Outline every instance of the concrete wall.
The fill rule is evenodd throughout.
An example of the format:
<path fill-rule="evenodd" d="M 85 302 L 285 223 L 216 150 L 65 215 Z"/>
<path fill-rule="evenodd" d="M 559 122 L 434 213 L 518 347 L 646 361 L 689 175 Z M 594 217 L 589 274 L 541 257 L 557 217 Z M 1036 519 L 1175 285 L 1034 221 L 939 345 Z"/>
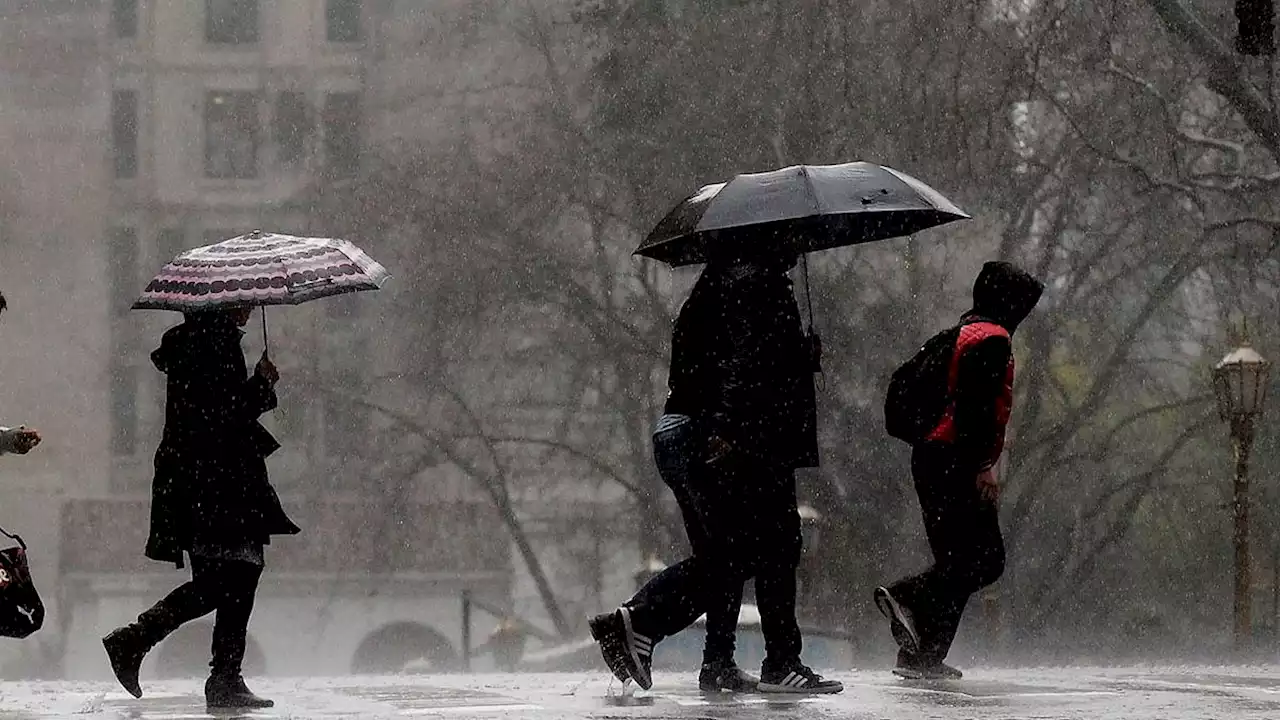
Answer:
<path fill-rule="evenodd" d="M 46 442 L 31 455 L 0 457 L 0 525 L 23 535 L 30 545 L 34 576 L 45 583 L 55 576 L 58 549 L 58 506 L 61 496 L 96 491 L 104 487 L 109 424 L 106 412 L 106 377 L 101 359 L 107 343 L 101 219 L 107 208 L 104 124 L 108 99 L 99 43 L 101 20 L 94 3 L 25 4 L 4 8 L 0 24 L 0 143 L 5 150 L 0 170 L 0 290 L 7 296 L 10 308 L 0 319 L 0 424 L 28 424 L 43 431 Z M 0 659 L 8 658 L 32 643 L 5 643 L 0 649 Z"/>

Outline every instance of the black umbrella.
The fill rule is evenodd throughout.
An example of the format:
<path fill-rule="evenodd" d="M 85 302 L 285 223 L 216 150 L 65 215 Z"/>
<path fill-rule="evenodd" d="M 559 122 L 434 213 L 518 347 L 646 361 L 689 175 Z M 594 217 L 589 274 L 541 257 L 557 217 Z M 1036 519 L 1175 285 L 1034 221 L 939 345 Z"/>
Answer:
<path fill-rule="evenodd" d="M 970 216 L 937 191 L 913 177 L 891 168 L 863 161 L 829 166 L 793 166 L 769 172 L 739 175 L 724 183 L 707 185 L 675 207 L 648 235 L 634 253 L 678 267 L 706 262 L 712 244 L 758 245 L 763 250 L 768 244 L 785 243 L 801 254 L 908 235 Z M 815 373 L 820 371 L 821 344 L 813 329 L 813 313 L 806 260 L 803 268 Z"/>
<path fill-rule="evenodd" d="M 670 212 L 649 234 L 634 253 L 679 267 L 705 262 L 711 243 L 792 243 L 799 252 L 817 251 L 907 235 L 970 216 L 928 185 L 900 171 L 865 161 L 825 166 L 794 166 L 770 172 L 738 175 L 728 182 L 705 186 Z"/>

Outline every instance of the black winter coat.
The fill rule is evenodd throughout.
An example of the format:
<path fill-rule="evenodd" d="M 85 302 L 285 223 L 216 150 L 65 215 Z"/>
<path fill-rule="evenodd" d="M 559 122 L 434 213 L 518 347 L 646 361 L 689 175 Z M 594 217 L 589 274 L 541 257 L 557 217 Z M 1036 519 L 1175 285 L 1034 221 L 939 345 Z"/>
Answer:
<path fill-rule="evenodd" d="M 741 452 L 782 468 L 817 467 L 816 401 L 810 351 L 789 275 L 780 270 L 744 265 L 706 268 L 677 318 L 673 336 L 667 412 L 695 416 L 707 432 L 723 438 Z"/>
<path fill-rule="evenodd" d="M 299 533 L 299 528 L 289 519 L 268 479 L 265 459 L 280 446 L 257 418 L 277 405 L 275 391 L 260 377 L 249 377 L 240 344 L 243 333 L 230 318 L 211 313 L 189 316 L 186 322 L 165 332 L 161 345 L 151 356 L 156 367 L 167 376 L 165 425 L 162 439 L 155 456 L 150 529 L 146 557 L 182 566 L 183 554 L 197 542 L 204 545 L 237 545 L 252 541 L 267 544 L 271 535 Z"/>

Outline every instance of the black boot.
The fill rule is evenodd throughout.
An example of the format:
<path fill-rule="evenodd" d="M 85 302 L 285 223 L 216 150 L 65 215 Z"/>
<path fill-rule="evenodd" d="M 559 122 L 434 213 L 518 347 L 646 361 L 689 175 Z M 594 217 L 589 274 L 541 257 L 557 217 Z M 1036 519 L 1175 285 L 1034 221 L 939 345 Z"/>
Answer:
<path fill-rule="evenodd" d="M 109 658 L 114 673 L 121 685 L 135 698 L 141 698 L 143 694 L 139 679 L 141 665 L 147 653 L 182 624 L 166 598 L 139 615 L 137 621 L 115 630 L 104 637 L 102 641 Z"/>
<path fill-rule="evenodd" d="M 205 687 L 206 704 L 209 709 L 220 709 L 235 708 L 239 709 L 250 708 L 260 709 L 274 707 L 274 701 L 257 696 L 248 689 L 242 676 L 238 675 L 228 677 L 213 675 L 207 681 Z"/>
<path fill-rule="evenodd" d="M 963 678 L 963 672 L 940 661 L 928 659 L 902 651 L 900 651 L 893 674 L 907 680 L 958 680 Z"/>
<path fill-rule="evenodd" d="M 104 637 L 102 641 L 115 675 L 122 687 L 134 697 L 139 698 L 143 696 L 139 677 L 141 665 L 146 654 L 154 644 L 149 642 L 140 624 L 134 623 L 115 630 Z"/>

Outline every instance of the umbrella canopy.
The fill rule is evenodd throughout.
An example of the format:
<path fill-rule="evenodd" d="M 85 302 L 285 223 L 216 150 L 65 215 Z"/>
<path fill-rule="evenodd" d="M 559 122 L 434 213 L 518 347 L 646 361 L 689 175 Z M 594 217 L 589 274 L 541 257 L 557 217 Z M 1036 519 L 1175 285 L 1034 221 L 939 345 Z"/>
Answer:
<path fill-rule="evenodd" d="M 705 186 L 670 211 L 634 253 L 676 266 L 706 262 L 711 243 L 772 242 L 771 238 L 783 239 L 800 252 L 811 252 L 907 235 L 970 216 L 933 188 L 902 172 L 866 161 L 824 166 L 793 166 L 770 172 L 738 175 L 728 182 Z"/>
<path fill-rule="evenodd" d="M 379 289 L 390 276 L 386 269 L 350 242 L 338 239 L 301 237 L 256 231 L 183 253 L 163 267 L 134 304 L 132 309 L 154 309 L 187 312 L 238 306 L 295 305 L 324 297 L 351 292 Z"/>

